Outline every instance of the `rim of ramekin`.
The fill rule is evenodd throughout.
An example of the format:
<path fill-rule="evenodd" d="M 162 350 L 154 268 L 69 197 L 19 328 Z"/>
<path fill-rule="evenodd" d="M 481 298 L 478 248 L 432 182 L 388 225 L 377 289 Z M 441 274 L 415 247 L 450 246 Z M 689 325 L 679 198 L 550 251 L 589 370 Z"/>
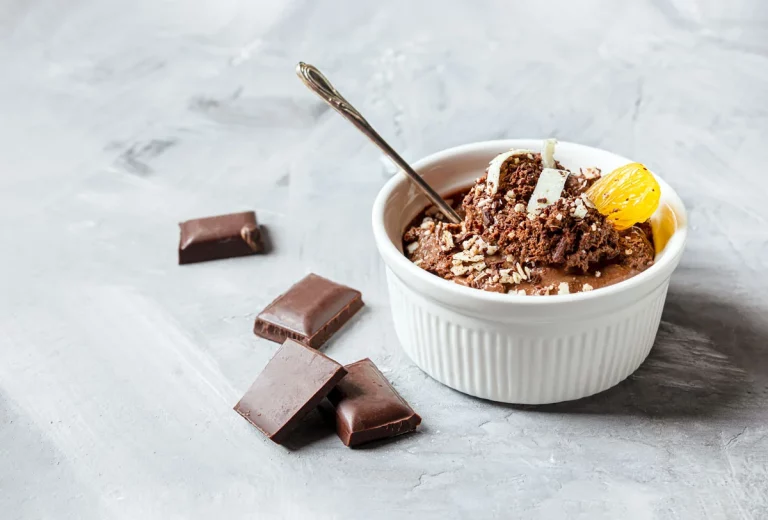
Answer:
<path fill-rule="evenodd" d="M 386 203 L 391 193 L 399 186 L 411 182 L 400 171 L 384 185 L 375 199 L 372 211 L 372 220 L 375 242 L 384 261 L 395 273 L 417 278 L 445 298 L 456 298 L 466 304 L 473 301 L 519 307 L 530 307 L 593 301 L 616 296 L 639 288 L 644 285 L 657 286 L 653 283 L 656 279 L 661 283 L 674 270 L 684 249 L 688 230 L 687 211 L 677 192 L 657 174 L 653 173 L 660 185 L 665 198 L 671 203 L 677 218 L 677 228 L 668 241 L 661 258 L 640 274 L 616 284 L 593 291 L 536 297 L 490 292 L 462 286 L 423 270 L 409 261 L 388 236 L 384 221 Z M 482 141 L 456 146 L 429 155 L 411 164 L 417 172 L 450 157 L 487 148 L 511 149 L 516 148 L 531 148 L 534 143 L 541 143 L 544 139 L 524 138 Z M 561 145 L 579 148 L 589 152 L 613 155 L 616 159 L 628 163 L 634 161 L 609 151 L 572 142 L 560 141 Z"/>

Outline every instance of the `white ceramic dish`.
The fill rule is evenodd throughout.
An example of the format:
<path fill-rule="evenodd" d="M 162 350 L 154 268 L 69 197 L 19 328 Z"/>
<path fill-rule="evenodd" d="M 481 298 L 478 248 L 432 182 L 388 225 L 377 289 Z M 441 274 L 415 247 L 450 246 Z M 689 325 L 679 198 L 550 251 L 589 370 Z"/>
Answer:
<path fill-rule="evenodd" d="M 402 253 L 401 236 L 409 222 L 428 204 L 426 198 L 402 175 L 397 175 L 382 188 L 374 204 L 372 220 L 375 240 L 385 264 L 395 329 L 405 351 L 420 368 L 438 381 L 467 394 L 496 401 L 526 404 L 542 404 L 578 399 L 612 387 L 630 375 L 646 359 L 655 339 L 670 278 L 682 255 L 687 232 L 685 207 L 673 188 L 657 177 L 662 190 L 661 206 L 654 219 L 666 221 L 671 235 L 651 268 L 627 281 L 591 292 L 565 295 L 537 296 L 492 293 L 465 287 L 442 279 L 413 265 Z M 511 148 L 540 149 L 542 140 L 525 139 L 482 142 L 449 149 L 419 160 L 412 166 L 443 196 L 470 186 L 484 171 L 492 157 Z M 632 161 L 606 151 L 572 143 L 559 142 L 555 157 L 570 170 L 594 165 L 606 172 Z"/>

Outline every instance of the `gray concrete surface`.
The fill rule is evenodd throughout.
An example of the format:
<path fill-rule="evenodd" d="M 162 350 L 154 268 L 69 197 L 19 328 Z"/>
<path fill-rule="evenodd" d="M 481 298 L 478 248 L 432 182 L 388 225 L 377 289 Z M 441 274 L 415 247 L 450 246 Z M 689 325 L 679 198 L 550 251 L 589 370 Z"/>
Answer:
<path fill-rule="evenodd" d="M 361 518 L 768 519 L 768 203 L 768 4 L 762 0 L 523 1 L 421 2 L 187 0 L 5 0 L 0 3 L 0 514 L 3 519 Z M 458 394 L 427 378 L 404 357 L 393 332 L 381 264 L 369 228 L 372 198 L 393 171 L 365 139 L 312 96 L 293 75 L 299 59 L 318 65 L 409 160 L 460 143 L 507 137 L 551 136 L 609 149 L 648 164 L 676 187 L 690 209 L 692 228 L 688 250 L 673 281 L 657 344 L 639 372 L 613 390 L 578 402 L 535 408 L 497 405 Z M 362 289 L 369 307 L 325 352 L 345 363 L 369 355 L 425 419 L 421 433 L 363 450 L 348 450 L 314 414 L 288 450 L 271 444 L 230 409 L 276 349 L 250 333 L 254 314 L 282 290 L 310 270 Z M 253 207 L 275 243 L 271 255 L 181 267 L 176 266 L 177 221 Z"/>

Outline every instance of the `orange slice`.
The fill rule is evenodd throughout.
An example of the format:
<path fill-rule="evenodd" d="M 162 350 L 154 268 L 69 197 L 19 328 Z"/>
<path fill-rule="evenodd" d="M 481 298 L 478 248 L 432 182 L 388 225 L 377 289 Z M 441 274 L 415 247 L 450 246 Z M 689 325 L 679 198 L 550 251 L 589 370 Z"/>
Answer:
<path fill-rule="evenodd" d="M 661 192 L 659 184 L 647 168 L 639 163 L 631 163 L 620 167 L 600 179 L 587 191 L 586 195 L 600 213 L 604 215 L 614 225 L 617 230 L 625 230 L 637 223 L 644 222 L 650 218 L 659 206 Z"/>
<path fill-rule="evenodd" d="M 669 205 L 665 204 L 651 217 L 651 224 L 655 247 L 655 251 L 657 255 L 663 250 L 671 237 L 675 232 L 677 228 L 677 219 L 675 213 Z"/>

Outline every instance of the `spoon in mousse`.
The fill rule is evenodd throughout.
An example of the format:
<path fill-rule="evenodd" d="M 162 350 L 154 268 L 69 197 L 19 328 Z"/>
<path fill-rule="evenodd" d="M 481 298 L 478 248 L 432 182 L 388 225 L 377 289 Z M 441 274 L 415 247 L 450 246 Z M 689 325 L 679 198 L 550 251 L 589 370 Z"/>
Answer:
<path fill-rule="evenodd" d="M 297 74 L 304 84 L 324 101 L 348 120 L 376 145 L 394 163 L 405 172 L 413 183 L 417 186 L 451 223 L 458 224 L 462 221 L 459 216 L 449 204 L 390 146 L 373 128 L 360 113 L 337 91 L 326 77 L 314 66 L 301 62 L 297 66 Z"/>

